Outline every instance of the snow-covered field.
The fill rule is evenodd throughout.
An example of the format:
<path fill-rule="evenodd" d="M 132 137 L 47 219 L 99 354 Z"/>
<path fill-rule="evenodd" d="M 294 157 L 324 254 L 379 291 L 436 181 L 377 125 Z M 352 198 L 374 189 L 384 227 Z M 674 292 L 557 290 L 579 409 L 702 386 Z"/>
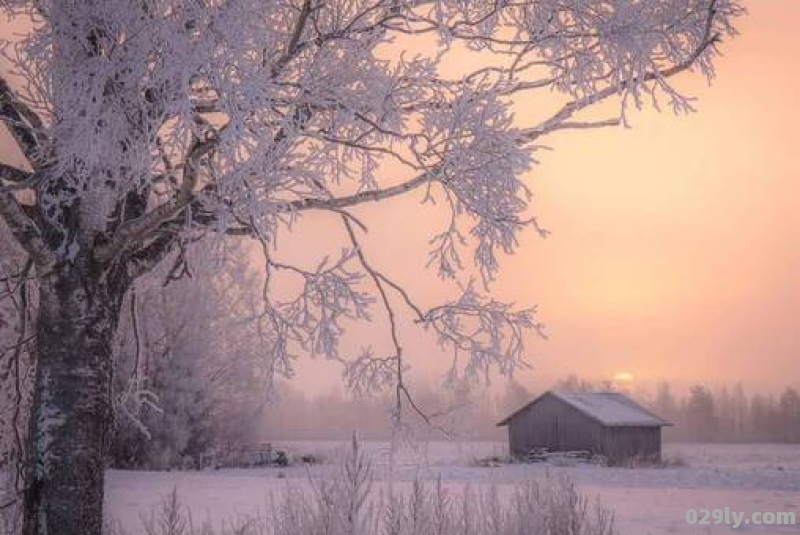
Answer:
<path fill-rule="evenodd" d="M 591 465 L 557 466 L 541 464 L 478 467 L 476 459 L 505 453 L 505 445 L 498 443 L 437 443 L 420 444 L 415 450 L 406 448 L 391 457 L 387 443 L 365 443 L 364 448 L 372 455 L 377 480 L 403 483 L 415 479 L 440 479 L 451 488 L 469 485 L 495 485 L 501 489 L 519 480 L 564 475 L 573 478 L 584 492 L 615 509 L 617 522 L 622 535 L 709 534 L 743 533 L 756 535 L 800 533 L 800 524 L 792 526 L 743 525 L 735 530 L 725 524 L 690 527 L 685 520 L 687 509 L 728 509 L 746 513 L 746 519 L 754 512 L 794 512 L 800 521 L 800 447 L 779 445 L 665 445 L 665 459 L 682 459 L 682 465 L 668 468 L 608 468 Z M 326 442 L 276 444 L 294 454 L 313 453 L 324 458 L 326 463 L 318 466 L 242 470 L 230 469 L 199 472 L 141 472 L 111 471 L 107 480 L 107 512 L 135 534 L 141 519 L 164 495 L 176 488 L 182 500 L 190 509 L 195 520 L 210 520 L 215 524 L 239 515 L 254 515 L 265 509 L 270 494 L 288 484 L 305 485 L 311 477 L 322 477 L 335 468 L 337 455 L 345 445 Z"/>

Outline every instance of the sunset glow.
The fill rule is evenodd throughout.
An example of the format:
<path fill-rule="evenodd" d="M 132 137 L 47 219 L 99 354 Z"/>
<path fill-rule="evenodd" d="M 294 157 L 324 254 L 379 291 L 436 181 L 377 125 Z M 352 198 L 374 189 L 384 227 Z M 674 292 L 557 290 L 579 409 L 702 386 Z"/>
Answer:
<path fill-rule="evenodd" d="M 631 373 L 627 372 L 619 372 L 614 375 L 613 379 L 614 383 L 619 384 L 629 385 L 634 381 L 634 377 Z"/>
<path fill-rule="evenodd" d="M 529 357 L 534 369 L 521 375 L 528 384 L 545 386 L 576 371 L 593 380 L 607 377 L 609 368 L 633 370 L 638 382 L 652 385 L 665 378 L 687 385 L 698 380 L 743 382 L 754 387 L 777 388 L 800 381 L 800 370 L 797 366 L 796 329 L 787 319 L 800 315 L 800 222 L 800 184 L 793 155 L 800 110 L 795 103 L 800 90 L 800 73 L 787 67 L 800 53 L 794 29 L 800 24 L 800 4 L 774 0 L 747 2 L 750 14 L 741 21 L 741 35 L 731 41 L 711 87 L 700 77 L 688 76 L 678 84 L 697 97 L 696 114 L 673 116 L 668 109 L 630 113 L 631 129 L 618 128 L 557 136 L 551 150 L 541 152 L 528 180 L 536 197 L 531 211 L 552 234 L 545 240 L 532 231 L 525 234 L 516 255 L 504 258 L 496 292 L 518 303 L 537 303 L 549 337 L 547 341 L 533 339 Z M 408 208 L 422 197 L 381 206 L 365 207 L 358 212 L 377 229 L 366 241 L 387 267 L 401 257 L 408 272 L 417 272 L 427 261 L 425 249 L 416 246 L 430 229 L 444 224 L 433 207 L 420 213 L 418 228 L 403 227 Z M 443 290 L 432 271 L 406 280 L 434 302 Z M 538 114 L 548 103 L 520 101 L 519 114 Z M 430 355 L 436 347 L 420 342 L 414 346 L 420 355 Z M 421 357 L 422 366 L 440 369 L 442 362 Z"/>
<path fill-rule="evenodd" d="M 800 4 L 774 0 L 746 2 L 750 14 L 741 20 L 741 35 L 730 42 L 711 87 L 702 77 L 687 75 L 678 84 L 697 98 L 695 114 L 674 116 L 669 110 L 630 111 L 630 127 L 572 133 L 552 138 L 551 150 L 541 151 L 527 181 L 535 196 L 531 211 L 551 233 L 545 240 L 532 231 L 523 234 L 516 255 L 501 258 L 502 269 L 493 289 L 504 300 L 537 305 L 549 339 L 531 338 L 529 360 L 533 368 L 519 375 L 526 384 L 542 388 L 576 371 L 592 381 L 608 377 L 608 369 L 629 369 L 641 385 L 654 385 L 665 378 L 685 386 L 703 379 L 730 384 L 740 381 L 755 388 L 779 388 L 799 381 L 796 328 L 788 319 L 800 316 L 800 222 L 800 183 L 793 155 L 800 109 L 795 103 L 800 90 L 800 73 L 786 67 L 800 56 L 800 42 L 794 35 L 800 23 Z M 431 304 L 446 297 L 448 289 L 426 265 L 428 249 L 418 246 L 447 221 L 441 206 L 419 206 L 423 192 L 393 202 L 360 207 L 354 212 L 371 227 L 363 242 L 382 266 Z M 436 345 L 420 337 L 409 341 L 409 352 L 418 373 L 437 378 L 450 360 L 439 355 Z M 331 234 L 332 219 L 309 217 L 297 229 L 312 249 L 338 244 Z M 315 373 L 326 363 L 305 362 L 309 380 L 323 388 L 336 388 L 336 373 Z M 519 117 L 552 109 L 552 102 L 518 101 Z M 353 331 L 352 349 L 374 337 Z M 302 257 L 304 251 L 292 250 L 286 253 Z M 407 224 L 413 210 L 415 225 Z"/>

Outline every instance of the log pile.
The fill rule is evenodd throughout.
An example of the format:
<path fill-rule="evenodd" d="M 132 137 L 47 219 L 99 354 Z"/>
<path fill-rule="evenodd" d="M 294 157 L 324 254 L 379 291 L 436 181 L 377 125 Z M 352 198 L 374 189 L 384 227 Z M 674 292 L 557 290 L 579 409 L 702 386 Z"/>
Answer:
<path fill-rule="evenodd" d="M 569 464 L 584 462 L 592 462 L 596 459 L 593 453 L 585 450 L 571 451 L 552 451 L 548 448 L 534 448 L 528 453 L 527 462 L 550 462 L 558 464 L 562 463 Z"/>

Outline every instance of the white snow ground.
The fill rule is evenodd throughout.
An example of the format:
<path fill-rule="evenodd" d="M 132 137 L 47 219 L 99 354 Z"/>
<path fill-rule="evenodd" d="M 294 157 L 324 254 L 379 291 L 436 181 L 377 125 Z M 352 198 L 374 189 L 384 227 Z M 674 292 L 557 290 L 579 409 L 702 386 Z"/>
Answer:
<path fill-rule="evenodd" d="M 486 468 L 476 466 L 475 459 L 505 453 L 505 445 L 496 443 L 430 443 L 420 445 L 416 451 L 405 449 L 396 455 L 394 464 L 390 463 L 387 443 L 365 443 L 364 447 L 372 454 L 377 479 L 403 481 L 441 478 L 448 486 L 479 485 L 505 485 L 531 477 L 546 477 L 547 472 L 573 477 L 584 493 L 595 496 L 615 510 L 617 522 L 622 535 L 713 534 L 743 533 L 748 535 L 799 534 L 800 524 L 789 526 L 744 525 L 735 530 L 727 525 L 690 526 L 685 521 L 687 509 L 725 509 L 745 512 L 748 519 L 752 512 L 795 512 L 800 523 L 800 446 L 770 445 L 665 445 L 665 458 L 681 458 L 686 465 L 667 468 L 607 468 L 590 465 L 556 466 L 542 464 L 508 465 Z M 338 452 L 344 446 L 328 442 L 278 444 L 294 454 L 311 453 L 324 456 L 329 464 L 307 468 L 301 467 L 240 470 L 230 469 L 195 472 L 145 472 L 111 471 L 107 479 L 107 513 L 133 533 L 139 533 L 140 518 L 175 487 L 196 521 L 210 520 L 214 525 L 240 515 L 253 516 L 265 509 L 270 491 L 278 491 L 288 483 L 295 485 L 307 484 L 309 476 L 323 476 L 332 469 Z"/>

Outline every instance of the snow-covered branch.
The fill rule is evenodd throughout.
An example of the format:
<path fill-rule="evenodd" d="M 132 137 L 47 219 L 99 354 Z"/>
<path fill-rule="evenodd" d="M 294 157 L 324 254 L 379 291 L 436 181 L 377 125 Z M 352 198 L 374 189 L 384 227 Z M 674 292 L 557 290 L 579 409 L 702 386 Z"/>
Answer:
<path fill-rule="evenodd" d="M 165 223 L 177 216 L 188 206 L 194 198 L 195 192 L 199 177 L 201 160 L 213 150 L 216 144 L 216 137 L 207 140 L 196 141 L 191 148 L 187 156 L 181 185 L 174 197 L 147 213 L 136 219 L 126 222 L 117 232 L 109 245 L 98 248 L 95 255 L 98 260 L 107 261 L 112 259 L 127 247 L 137 247 L 144 242 Z"/>
<path fill-rule="evenodd" d="M 543 326 L 535 320 L 535 308 L 516 310 L 510 305 L 482 297 L 471 284 L 464 288 L 459 298 L 453 302 L 432 308 L 424 316 L 424 326 L 436 332 L 443 347 L 453 349 L 455 354 L 450 375 L 456 378 L 460 365 L 464 367 L 467 376 L 484 377 L 487 381 L 493 368 L 505 376 L 513 376 L 515 370 L 527 367 L 524 351 L 524 340 L 526 332 L 531 330 L 546 338 Z M 459 358 L 465 358 L 466 362 L 460 363 Z"/>
<path fill-rule="evenodd" d="M 0 163 L 0 190 L 24 189 L 28 189 L 33 185 L 31 180 L 32 174 L 18 168 L 18 167 Z M 14 183 L 10 186 L 3 184 L 4 181 Z"/>
<path fill-rule="evenodd" d="M 428 185 L 435 180 L 435 175 L 429 172 L 420 175 L 412 179 L 393 186 L 380 189 L 367 190 L 349 196 L 326 198 L 307 198 L 277 205 L 276 212 L 298 212 L 306 210 L 340 210 L 368 202 L 375 202 L 402 195 L 421 187 Z"/>
<path fill-rule="evenodd" d="M 659 68 L 656 63 L 652 61 L 652 69 L 621 80 L 617 84 L 610 85 L 568 103 L 540 125 L 527 131 L 526 135 L 531 141 L 557 130 L 614 126 L 622 122 L 624 117 L 597 122 L 568 122 L 575 114 L 616 95 L 633 94 L 637 101 L 645 83 L 654 81 L 671 96 L 675 110 L 691 109 L 685 98 L 667 84 L 666 80 L 698 65 L 711 74 L 710 65 L 704 57 L 722 38 L 716 26 L 719 0 L 709 0 L 705 17 L 702 26 L 703 30 L 694 49 L 690 49 L 687 56 L 668 66 Z"/>
<path fill-rule="evenodd" d="M 38 114 L 36 113 L 15 94 L 5 79 L 0 76 L 0 120 L 6 126 L 22 152 L 33 166 L 41 163 L 43 145 L 42 140 L 45 130 L 44 124 Z"/>
<path fill-rule="evenodd" d="M 44 268 L 53 262 L 54 256 L 47 246 L 35 221 L 25 213 L 22 206 L 11 192 L 0 189 L 0 215 L 9 227 L 11 234 L 40 267 Z"/>
<path fill-rule="evenodd" d="M 474 378 L 480 376 L 488 380 L 493 369 L 503 375 L 512 376 L 516 370 L 527 366 L 524 353 L 524 335 L 529 330 L 535 330 L 539 335 L 544 336 L 543 326 L 534 321 L 534 309 L 516 311 L 509 305 L 481 298 L 471 285 L 465 288 L 457 301 L 435 307 L 425 312 L 411 299 L 407 290 L 379 270 L 371 263 L 350 222 L 343 216 L 342 221 L 363 269 L 367 272 L 379 294 L 382 307 L 387 317 L 393 354 L 378 358 L 368 347 L 359 356 L 346 364 L 344 375 L 346 386 L 359 395 L 376 393 L 387 386 L 395 389 L 394 419 L 398 425 L 402 420 L 404 404 L 410 406 L 411 410 L 428 424 L 448 432 L 434 422 L 435 417 L 418 406 L 404 378 L 406 368 L 398 323 L 399 312 L 395 308 L 389 296 L 390 291 L 396 292 L 411 312 L 417 323 L 435 332 L 443 349 L 453 353 L 454 359 L 447 379 L 452 385 L 456 382 L 463 368 L 466 375 Z M 459 362 L 459 357 L 465 357 L 466 362 Z"/>

